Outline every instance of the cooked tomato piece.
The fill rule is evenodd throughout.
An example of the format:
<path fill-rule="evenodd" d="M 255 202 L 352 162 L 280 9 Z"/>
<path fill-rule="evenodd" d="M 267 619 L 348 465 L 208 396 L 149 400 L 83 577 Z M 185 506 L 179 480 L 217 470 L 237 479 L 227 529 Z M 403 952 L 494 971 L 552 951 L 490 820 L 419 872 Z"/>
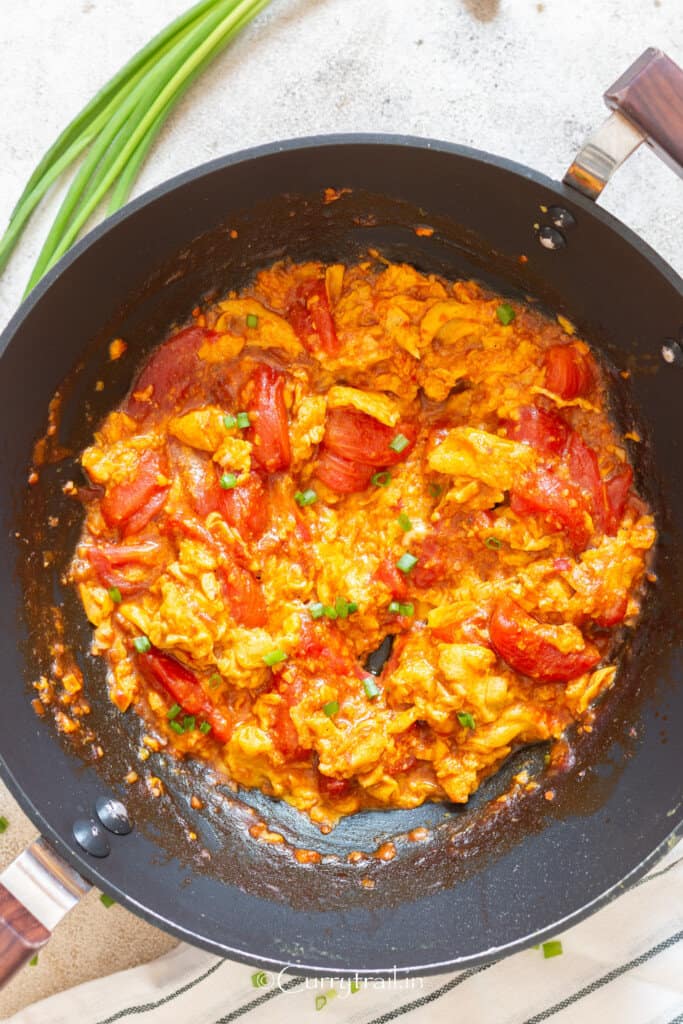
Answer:
<path fill-rule="evenodd" d="M 350 780 L 325 775 L 318 770 L 318 788 L 321 793 L 331 799 L 339 798 L 347 795 L 350 790 L 351 786 Z"/>
<path fill-rule="evenodd" d="M 137 655 L 138 662 L 148 679 L 169 694 L 187 715 L 200 716 L 211 725 L 213 735 L 221 742 L 225 743 L 230 739 L 232 728 L 229 719 L 223 712 L 210 702 L 193 673 L 175 659 L 154 648 L 150 651 Z"/>
<path fill-rule="evenodd" d="M 283 699 L 276 707 L 274 717 L 274 731 L 278 748 L 287 760 L 300 760 L 306 757 L 310 751 L 300 745 L 299 737 L 291 715 L 291 707 L 301 700 L 307 690 L 307 681 L 300 676 L 295 676 L 291 682 L 279 677 L 277 691 Z"/>
<path fill-rule="evenodd" d="M 154 351 L 140 372 L 132 387 L 125 405 L 125 411 L 134 418 L 139 419 L 156 409 L 170 409 L 185 393 L 196 378 L 198 363 L 198 351 L 206 340 L 216 336 L 216 332 L 195 326 L 191 326 L 174 334 L 162 345 Z M 151 389 L 150 395 L 146 396 L 147 389 Z"/>
<path fill-rule="evenodd" d="M 289 319 L 301 342 L 310 350 L 317 348 L 328 354 L 336 354 L 339 350 L 339 343 L 330 307 L 324 278 L 302 283 L 297 289 L 295 299 L 289 310 Z M 319 342 L 316 346 L 315 339 L 316 334 Z"/>
<path fill-rule="evenodd" d="M 148 554 L 136 555 L 133 551 L 118 555 L 115 551 L 116 546 L 112 545 L 98 547 L 88 547 L 87 552 L 87 557 L 102 585 L 108 588 L 117 588 L 123 597 L 131 597 L 145 591 L 163 571 L 163 565 L 152 568 L 144 577 L 136 580 L 130 580 L 116 565 L 132 564 L 139 563 L 147 564 L 150 560 Z"/>
<path fill-rule="evenodd" d="M 621 522 L 628 500 L 633 479 L 633 473 L 630 466 L 624 466 L 605 481 L 604 485 L 606 509 L 605 520 L 605 532 L 610 535 L 615 535 Z"/>
<path fill-rule="evenodd" d="M 520 408 L 519 419 L 508 424 L 508 435 L 510 439 L 526 443 L 543 454 L 554 455 L 559 455 L 565 450 L 570 434 L 570 428 L 564 419 L 556 412 L 543 410 L 534 405 Z"/>
<path fill-rule="evenodd" d="M 536 514 L 541 515 L 551 528 L 566 532 L 573 546 L 577 551 L 585 548 L 590 536 L 587 517 L 588 509 L 582 492 L 564 477 L 559 476 L 552 467 L 540 466 L 535 470 L 522 476 L 510 494 L 510 506 L 517 515 Z"/>
<path fill-rule="evenodd" d="M 105 520 L 110 527 L 119 527 L 125 524 L 149 502 L 159 491 L 168 489 L 165 483 L 160 484 L 158 477 L 162 473 L 163 461 L 162 455 L 159 451 L 151 450 L 143 453 L 134 476 L 130 481 L 115 484 L 108 488 L 101 502 L 101 509 Z"/>
<path fill-rule="evenodd" d="M 347 460 L 377 467 L 393 465 L 407 458 L 414 445 L 416 436 L 414 428 L 411 424 L 402 423 L 393 428 L 381 423 L 372 416 L 352 408 L 336 408 L 328 412 L 325 434 L 322 443 L 325 449 Z M 408 440 L 408 444 L 399 452 L 391 448 L 390 444 L 400 433 Z"/>
<path fill-rule="evenodd" d="M 267 620 L 267 612 L 263 592 L 259 583 L 248 569 L 234 563 L 223 568 L 221 575 L 223 589 L 233 616 L 238 623 L 249 628 L 264 626 Z"/>
<path fill-rule="evenodd" d="M 128 519 L 123 528 L 123 535 L 127 537 L 140 532 L 146 526 L 161 512 L 165 505 L 168 494 L 169 488 L 165 487 L 154 495 Z"/>
<path fill-rule="evenodd" d="M 396 557 L 391 555 L 383 559 L 378 568 L 375 574 L 376 578 L 387 586 L 394 597 L 399 599 L 407 597 L 408 591 L 406 576 L 396 567 Z M 414 568 L 411 573 L 414 577 L 415 570 Z"/>
<path fill-rule="evenodd" d="M 595 622 L 603 628 L 611 628 L 624 620 L 628 609 L 628 595 L 625 593 L 615 593 L 611 601 L 605 609 L 602 614 L 595 617 Z"/>
<path fill-rule="evenodd" d="M 496 602 L 489 619 L 489 633 L 492 645 L 499 656 L 514 670 L 540 681 L 569 681 L 592 669 L 600 661 L 601 655 L 594 645 L 587 642 L 581 651 L 564 652 L 548 640 L 538 621 L 524 610 L 519 604 L 509 597 L 503 597 Z"/>
<path fill-rule="evenodd" d="M 245 390 L 248 400 L 249 411 L 253 424 L 247 435 L 254 445 L 252 455 L 257 464 L 269 473 L 288 468 L 291 461 L 291 453 L 288 426 L 288 418 L 284 398 L 285 375 L 267 364 L 259 364 L 249 381 Z"/>
<path fill-rule="evenodd" d="M 581 490 L 588 506 L 596 528 L 602 529 L 605 518 L 605 502 L 603 484 L 595 451 L 586 444 L 577 432 L 572 432 L 567 449 L 567 457 L 570 476 L 573 484 Z"/>
<path fill-rule="evenodd" d="M 356 493 L 365 490 L 369 485 L 373 474 L 376 470 L 374 466 L 347 459 L 328 450 L 323 449 L 316 464 L 315 471 L 315 476 L 332 490 L 340 494 Z"/>
<path fill-rule="evenodd" d="M 411 571 L 410 578 L 412 583 L 418 588 L 429 588 L 444 578 L 447 572 L 449 558 L 452 558 L 452 548 L 447 539 L 432 535 L 426 537 L 419 551 L 418 562 Z"/>
<path fill-rule="evenodd" d="M 547 350 L 544 358 L 545 372 L 545 385 L 548 390 L 553 392 L 563 399 L 569 401 L 586 394 L 591 388 L 594 378 L 591 358 L 574 344 L 552 346 Z"/>
<path fill-rule="evenodd" d="M 227 522 L 236 528 L 244 538 L 259 538 L 264 532 L 268 523 L 268 506 L 263 482 L 257 473 L 251 473 L 247 479 L 232 489 L 224 490 L 218 484 L 218 496 L 219 510 Z"/>

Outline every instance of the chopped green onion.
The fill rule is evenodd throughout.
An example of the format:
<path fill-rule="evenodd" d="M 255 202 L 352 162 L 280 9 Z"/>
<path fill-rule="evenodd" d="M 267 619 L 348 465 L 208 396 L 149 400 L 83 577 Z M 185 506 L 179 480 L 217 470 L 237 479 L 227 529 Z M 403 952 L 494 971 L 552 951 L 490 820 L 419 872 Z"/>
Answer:
<path fill-rule="evenodd" d="M 318 994 L 315 998 L 315 1010 L 320 1011 L 326 1006 L 327 1002 L 327 997 L 323 994 Z"/>
<path fill-rule="evenodd" d="M 273 666 L 287 659 L 287 654 L 281 648 L 277 648 L 263 656 L 263 662 L 268 666 Z"/>
<path fill-rule="evenodd" d="M 323 705 L 322 709 L 325 715 L 332 717 L 338 713 L 339 709 L 339 703 L 336 701 L 331 701 Z"/>
<path fill-rule="evenodd" d="M 401 453 L 410 443 L 409 439 L 399 432 L 392 440 L 389 444 L 390 448 L 397 453 Z"/>
<path fill-rule="evenodd" d="M 138 653 L 144 653 L 148 652 L 151 648 L 151 644 L 147 636 L 143 635 L 134 638 L 133 643 L 135 648 Z"/>
<path fill-rule="evenodd" d="M 294 496 L 296 502 L 300 507 L 304 507 L 314 504 L 318 497 L 314 489 L 307 489 L 305 492 L 297 491 Z"/>
<path fill-rule="evenodd" d="M 208 682 L 211 689 L 215 688 L 221 684 L 222 680 L 221 676 L 217 671 L 210 676 Z"/>
<path fill-rule="evenodd" d="M 186 716 L 188 715 L 184 716 L 182 725 L 183 727 L 183 731 L 187 732 L 192 731 L 195 727 L 196 723 L 196 719 L 194 715 Z"/>
<path fill-rule="evenodd" d="M 358 603 L 354 601 L 348 603 L 348 613 L 351 614 L 358 611 Z"/>
<path fill-rule="evenodd" d="M 116 901 L 106 894 L 101 892 L 100 897 L 101 902 L 107 909 L 114 905 Z"/>
<path fill-rule="evenodd" d="M 399 525 L 404 532 L 408 532 L 412 529 L 413 525 L 409 517 L 405 513 L 401 512 L 397 518 L 397 521 Z"/>
<path fill-rule="evenodd" d="M 114 603 L 120 603 L 122 600 L 121 590 L 117 587 L 113 587 L 108 590 L 108 595 Z"/>
<path fill-rule="evenodd" d="M 387 470 L 373 473 L 371 478 L 371 482 L 374 486 L 387 487 L 391 480 L 391 474 Z"/>
<path fill-rule="evenodd" d="M 411 603 L 403 603 L 399 605 L 399 614 L 403 616 L 414 616 L 414 605 Z"/>
<path fill-rule="evenodd" d="M 182 735 L 185 731 L 182 725 L 174 720 L 169 723 L 170 728 L 179 735 Z"/>
<path fill-rule="evenodd" d="M 429 482 L 428 489 L 430 496 L 436 499 L 440 498 L 443 488 L 441 484 L 434 482 Z"/>
<path fill-rule="evenodd" d="M 554 957 L 562 954 L 563 952 L 562 942 L 559 940 L 553 940 L 542 943 L 543 956 L 545 959 Z"/>
<path fill-rule="evenodd" d="M 209 722 L 204 721 L 199 725 L 199 730 L 202 734 L 206 735 L 210 732 L 212 727 Z"/>
<path fill-rule="evenodd" d="M 257 315 L 249 313 L 246 317 L 246 321 L 247 327 L 254 329 L 258 326 L 259 319 Z"/>
<path fill-rule="evenodd" d="M 226 429 L 232 429 L 237 427 L 237 418 L 233 415 L 224 415 L 223 418 L 223 423 Z"/>
<path fill-rule="evenodd" d="M 488 536 L 484 542 L 487 547 L 491 549 L 500 549 L 502 545 L 500 540 L 493 536 Z"/>
<path fill-rule="evenodd" d="M 363 681 L 363 686 L 366 696 L 371 700 L 375 699 L 381 692 L 380 688 L 372 677 L 366 677 Z"/>
<path fill-rule="evenodd" d="M 354 979 L 350 983 L 350 992 L 353 994 L 357 993 L 360 989 L 360 982 Z"/>
<path fill-rule="evenodd" d="M 335 609 L 339 618 L 347 618 L 349 614 L 349 604 L 345 599 L 341 597 L 337 597 L 335 603 Z"/>
<path fill-rule="evenodd" d="M 35 954 L 29 961 L 29 966 L 36 966 L 38 963 L 38 954 Z"/>
<path fill-rule="evenodd" d="M 4 816 L 0 816 L 0 834 L 4 833 L 7 829 L 9 825 L 8 819 Z"/>
<path fill-rule="evenodd" d="M 514 321 L 516 314 L 514 309 L 509 304 L 505 303 L 498 306 L 496 310 L 496 314 L 499 321 L 502 325 L 508 325 Z"/>
<path fill-rule="evenodd" d="M 318 619 L 324 616 L 324 605 L 320 602 L 314 602 L 309 605 L 309 613 L 313 619 Z"/>
<path fill-rule="evenodd" d="M 182 709 L 180 705 L 175 702 L 168 711 L 166 716 L 169 721 L 175 719 Z"/>
<path fill-rule="evenodd" d="M 397 568 L 402 572 L 406 574 L 410 572 L 419 560 L 409 552 L 405 552 L 398 560 L 396 563 Z"/>
<path fill-rule="evenodd" d="M 336 620 L 338 616 L 336 609 L 332 606 L 328 605 L 323 605 L 323 613 L 326 617 L 331 619 Z"/>
<path fill-rule="evenodd" d="M 399 602 L 394 600 L 389 603 L 388 609 L 389 613 L 394 614 L 398 614 L 399 612 L 400 606 Z"/>
<path fill-rule="evenodd" d="M 250 418 L 249 413 L 244 411 L 238 413 L 236 418 L 237 426 L 241 429 L 247 429 L 250 425 Z"/>
<path fill-rule="evenodd" d="M 471 713 L 467 712 L 459 712 L 457 716 L 459 723 L 464 727 L 473 730 L 476 728 L 475 720 Z"/>
<path fill-rule="evenodd" d="M 231 472 L 225 472 L 220 478 L 219 482 L 222 489 L 229 490 L 235 488 L 237 485 L 237 476 Z"/>

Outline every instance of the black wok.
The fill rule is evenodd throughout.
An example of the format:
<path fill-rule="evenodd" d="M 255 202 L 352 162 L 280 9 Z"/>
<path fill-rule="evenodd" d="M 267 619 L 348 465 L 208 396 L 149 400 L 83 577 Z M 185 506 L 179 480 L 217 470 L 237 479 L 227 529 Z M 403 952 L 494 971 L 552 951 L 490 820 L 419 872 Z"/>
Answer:
<path fill-rule="evenodd" d="M 219 159 L 162 185 L 104 223 L 66 256 L 20 308 L 0 341 L 0 579 L 0 638 L 3 672 L 0 748 L 3 779 L 46 840 L 0 881 L 0 966 L 7 975 L 43 942 L 60 914 L 44 910 L 54 884 L 73 903 L 86 878 L 128 908 L 180 937 L 222 955 L 267 967 L 317 974 L 433 972 L 485 962 L 551 936 L 590 913 L 643 873 L 666 848 L 682 819 L 680 738 L 683 731 L 683 456 L 680 407 L 683 378 L 683 282 L 639 238 L 577 191 L 517 164 L 446 143 L 390 136 L 345 136 L 294 140 Z M 614 369 L 615 417 L 644 438 L 634 453 L 639 488 L 655 508 L 660 535 L 651 590 L 638 629 L 623 636 L 618 684 L 599 707 L 593 733 L 574 738 L 574 765 L 545 767 L 542 748 L 520 753 L 463 808 L 446 805 L 353 816 L 324 837 L 299 813 L 258 793 L 234 793 L 192 765 L 176 766 L 159 754 L 140 766 L 138 718 L 120 715 L 108 702 L 102 667 L 88 653 L 90 630 L 73 592 L 61 583 L 81 522 L 80 506 L 61 489 L 78 476 L 77 457 L 98 422 L 126 393 L 135 367 L 171 326 L 185 320 L 200 296 L 242 286 L 259 268 L 278 258 L 354 261 L 371 247 L 426 271 L 475 278 L 512 297 L 529 297 L 544 309 L 568 316 Z M 78 743 L 58 734 L 51 717 L 35 715 L 30 684 L 49 669 L 56 602 L 85 675 L 93 742 Z M 681 162 L 683 134 L 681 87 L 665 76 L 671 127 L 655 129 L 658 100 L 641 74 L 619 99 L 633 121 L 656 135 L 669 156 Z M 48 403 L 59 388 L 62 420 L 37 484 L 27 487 L 34 443 L 46 428 Z M 542 783 L 536 791 L 503 803 L 491 803 L 523 765 Z M 143 785 L 123 781 L 131 768 L 163 777 L 167 794 L 154 800 Z M 372 852 L 389 837 L 396 843 L 396 858 L 349 863 L 350 850 Z M 285 845 L 254 841 L 247 828 L 260 818 L 286 837 Z M 295 845 L 328 854 L 319 865 L 299 863 L 291 853 Z M 107 343 L 120 335 L 129 345 L 124 358 L 110 362 Z M 122 801 L 132 829 L 106 805 L 101 797 Z M 420 824 L 431 828 L 429 839 L 413 843 L 406 834 Z M 351 189 L 335 202 L 322 201 L 326 187 Z M 27 878 L 41 875 L 42 896 L 32 896 Z M 430 238 L 414 234 L 418 223 L 435 228 Z M 581 178 L 595 193 L 595 166 Z M 189 794 L 199 795 L 206 806 L 192 811 Z M 16 898 L 20 891 L 32 913 L 22 910 Z"/>

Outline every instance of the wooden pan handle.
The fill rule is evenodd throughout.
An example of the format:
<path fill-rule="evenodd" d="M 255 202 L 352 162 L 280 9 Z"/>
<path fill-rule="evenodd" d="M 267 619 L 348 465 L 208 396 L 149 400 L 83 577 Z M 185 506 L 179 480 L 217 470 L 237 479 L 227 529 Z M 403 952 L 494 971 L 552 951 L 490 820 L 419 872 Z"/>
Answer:
<path fill-rule="evenodd" d="M 663 52 L 654 48 L 648 48 L 641 55 L 603 95 L 608 107 L 621 113 L 638 128 L 658 154 L 683 176 L 683 70 Z"/>
<path fill-rule="evenodd" d="M 0 883 L 0 985 L 4 984 L 28 961 L 43 947 L 50 937 L 50 933 L 5 886 Z"/>

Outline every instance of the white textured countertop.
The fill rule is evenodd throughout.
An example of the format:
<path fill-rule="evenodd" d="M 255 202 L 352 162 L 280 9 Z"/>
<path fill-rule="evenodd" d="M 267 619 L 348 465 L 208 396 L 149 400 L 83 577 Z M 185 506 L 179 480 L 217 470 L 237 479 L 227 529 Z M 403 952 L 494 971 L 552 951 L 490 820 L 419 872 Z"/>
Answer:
<path fill-rule="evenodd" d="M 659 46 L 683 64 L 683 25 L 677 0 L 376 0 L 276 0 L 199 81 L 169 121 L 139 178 L 136 194 L 187 168 L 228 152 L 280 138 L 339 131 L 378 131 L 416 134 L 454 141 L 515 159 L 559 179 L 586 135 L 605 117 L 601 93 L 647 45 Z M 0 230 L 38 158 L 101 84 L 159 29 L 190 4 L 184 0 L 0 0 Z M 170 946 L 174 941 L 115 906 L 107 911 L 93 894 L 67 918 L 34 967 L 25 969 L 0 995 L 0 1015 L 4 1018 L 22 1006 L 68 985 L 150 958 Z M 683 271 L 682 233 L 683 184 L 648 151 L 640 149 L 609 186 L 601 203 L 647 240 L 679 273 Z M 0 327 L 14 311 L 56 207 L 56 194 L 34 219 L 0 284 Z M 0 784 L 0 811 L 11 823 L 0 839 L 0 870 L 36 831 Z"/>

